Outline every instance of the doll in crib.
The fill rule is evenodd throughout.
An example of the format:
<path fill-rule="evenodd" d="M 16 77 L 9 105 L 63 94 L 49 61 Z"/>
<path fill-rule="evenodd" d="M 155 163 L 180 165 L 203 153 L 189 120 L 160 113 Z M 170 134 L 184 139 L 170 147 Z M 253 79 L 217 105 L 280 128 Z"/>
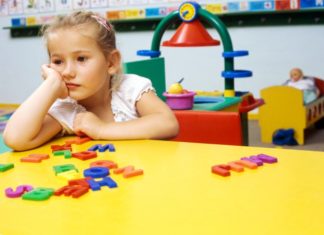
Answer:
<path fill-rule="evenodd" d="M 285 82 L 284 85 L 290 86 L 299 89 L 303 91 L 304 104 L 307 104 L 317 99 L 319 95 L 319 89 L 316 87 L 314 77 L 304 76 L 303 71 L 299 68 L 294 68 L 290 70 L 290 79 Z"/>

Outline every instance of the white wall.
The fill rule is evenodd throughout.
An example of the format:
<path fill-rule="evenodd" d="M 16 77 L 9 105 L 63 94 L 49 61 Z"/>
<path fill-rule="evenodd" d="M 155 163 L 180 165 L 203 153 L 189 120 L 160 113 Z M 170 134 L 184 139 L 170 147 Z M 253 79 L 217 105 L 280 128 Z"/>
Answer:
<path fill-rule="evenodd" d="M 324 78 L 324 68 L 322 64 L 324 60 L 324 25 L 315 26 L 295 26 L 236 28 L 229 28 L 235 50 L 249 50 L 250 55 L 246 57 L 239 57 L 235 59 L 235 69 L 245 69 L 253 71 L 253 77 L 235 80 L 235 89 L 241 91 L 251 91 L 255 97 L 259 97 L 259 91 L 264 87 L 283 83 L 288 77 L 288 73 L 291 68 L 297 66 L 302 68 L 306 74 L 318 76 Z M 22 38 L 12 39 L 9 35 L 9 30 L 0 30 L 0 103 L 21 103 L 40 83 L 40 65 L 47 61 L 46 52 L 41 38 Z M 161 47 L 162 55 L 166 60 L 166 80 L 167 86 L 185 76 L 184 86 L 188 89 L 219 90 L 224 90 L 224 82 L 220 75 L 224 67 L 221 55 L 223 48 L 219 47 L 179 48 L 171 48 Z M 151 32 L 139 32 L 117 33 L 118 46 L 122 52 L 124 61 L 131 61 L 144 59 L 135 55 L 138 49 L 150 49 L 153 32 Z M 9 25 L 8 19 L 0 18 L 0 24 L 1 28 Z M 169 30 L 163 35 L 163 40 L 169 39 L 174 32 Z M 217 32 L 211 28 L 210 32 L 215 38 L 219 38 Z"/>

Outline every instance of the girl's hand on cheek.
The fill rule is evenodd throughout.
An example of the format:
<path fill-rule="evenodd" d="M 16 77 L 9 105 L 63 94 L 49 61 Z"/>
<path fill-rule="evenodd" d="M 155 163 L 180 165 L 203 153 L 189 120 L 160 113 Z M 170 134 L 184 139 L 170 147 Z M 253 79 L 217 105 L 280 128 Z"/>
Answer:
<path fill-rule="evenodd" d="M 53 83 L 53 87 L 58 93 L 58 98 L 66 98 L 68 95 L 68 90 L 64 81 L 62 78 L 61 74 L 49 65 L 48 64 L 44 64 L 41 68 L 41 72 L 43 80 L 48 80 L 48 81 Z"/>
<path fill-rule="evenodd" d="M 81 132 L 93 139 L 100 139 L 100 131 L 104 124 L 96 115 L 90 112 L 83 112 L 77 114 L 74 120 L 73 127 L 75 133 L 77 133 Z"/>

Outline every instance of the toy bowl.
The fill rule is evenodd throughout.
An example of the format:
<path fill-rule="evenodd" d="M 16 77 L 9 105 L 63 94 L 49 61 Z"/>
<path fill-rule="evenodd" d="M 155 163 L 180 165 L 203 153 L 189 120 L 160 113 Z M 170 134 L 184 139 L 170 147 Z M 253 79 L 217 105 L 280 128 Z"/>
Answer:
<path fill-rule="evenodd" d="M 174 110 L 188 110 L 193 108 L 194 98 L 194 97 L 196 93 L 191 91 L 186 92 L 188 93 L 178 94 L 172 94 L 165 92 L 163 94 L 166 98 L 166 102 L 169 107 Z"/>

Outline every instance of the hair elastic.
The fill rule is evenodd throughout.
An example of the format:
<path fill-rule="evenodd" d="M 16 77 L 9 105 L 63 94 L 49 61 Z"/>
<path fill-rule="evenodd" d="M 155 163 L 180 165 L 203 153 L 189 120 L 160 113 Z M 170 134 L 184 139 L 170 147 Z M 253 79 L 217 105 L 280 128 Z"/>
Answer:
<path fill-rule="evenodd" d="M 91 15 L 91 17 L 95 19 L 95 20 L 109 31 L 111 31 L 111 27 L 110 24 L 107 23 L 106 19 L 100 16 L 96 15 Z"/>

